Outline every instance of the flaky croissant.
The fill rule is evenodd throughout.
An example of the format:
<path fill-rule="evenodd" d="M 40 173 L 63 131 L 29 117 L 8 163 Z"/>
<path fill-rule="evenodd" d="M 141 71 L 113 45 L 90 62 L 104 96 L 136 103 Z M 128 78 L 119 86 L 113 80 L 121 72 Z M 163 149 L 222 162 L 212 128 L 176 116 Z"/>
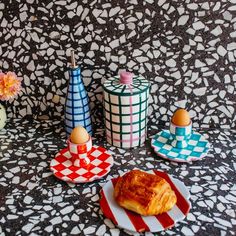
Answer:
<path fill-rule="evenodd" d="M 123 176 L 119 178 L 115 186 L 114 191 L 114 197 L 116 201 L 120 206 L 137 213 L 143 215 L 155 215 L 160 214 L 169 210 L 176 204 L 177 199 L 175 194 L 166 180 L 156 175 L 147 173 L 139 170 L 134 170 L 127 173 Z"/>

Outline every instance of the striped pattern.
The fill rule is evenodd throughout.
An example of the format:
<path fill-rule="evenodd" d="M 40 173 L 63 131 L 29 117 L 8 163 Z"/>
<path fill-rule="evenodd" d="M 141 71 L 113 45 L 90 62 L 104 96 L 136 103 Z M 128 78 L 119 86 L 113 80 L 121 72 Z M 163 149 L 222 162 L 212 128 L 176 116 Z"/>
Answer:
<path fill-rule="evenodd" d="M 138 146 L 145 142 L 146 134 L 147 111 L 148 109 L 149 85 L 148 81 L 140 77 L 133 77 L 133 83 L 128 85 L 124 84 L 120 84 L 118 75 L 105 81 L 103 85 L 104 91 L 104 99 L 103 103 L 104 111 L 106 133 L 107 141 L 112 145 L 118 147 L 124 148 L 128 148 Z"/>
<path fill-rule="evenodd" d="M 79 66 L 78 68 L 72 69 L 69 71 L 70 77 L 67 94 L 65 106 L 65 118 L 66 132 L 68 136 L 69 136 L 74 127 L 80 125 L 84 127 L 91 136 L 92 134 L 92 130 L 90 114 L 89 107 L 89 101 L 88 96 L 81 78 L 80 70 Z"/>
<path fill-rule="evenodd" d="M 99 179 L 108 174 L 113 163 L 113 158 L 108 152 L 105 148 L 93 145 L 90 155 L 88 157 L 90 161 L 89 165 L 85 166 L 75 166 L 71 159 L 71 155 L 68 148 L 61 150 L 50 163 L 50 168 L 54 175 L 58 178 L 62 180 L 67 182 L 78 183 L 82 183 L 91 182 L 97 179 Z"/>
<path fill-rule="evenodd" d="M 181 162 L 187 162 L 199 160 L 206 156 L 209 149 L 209 143 L 204 137 L 204 136 L 194 131 L 188 141 L 188 146 L 185 148 L 177 148 L 172 146 L 173 139 L 171 135 L 169 130 L 164 130 L 155 135 L 151 142 L 151 146 L 153 147 L 155 152 L 160 156 L 164 158 L 172 161 Z"/>
<path fill-rule="evenodd" d="M 117 225 L 122 228 L 132 231 L 141 232 L 145 231 L 156 232 L 167 229 L 173 226 L 177 222 L 183 220 L 188 213 L 191 207 L 191 203 L 189 201 L 190 195 L 188 190 L 184 184 L 178 180 L 174 179 L 164 172 L 154 170 L 148 172 L 150 173 L 158 175 L 165 179 L 171 186 L 175 193 L 177 197 L 177 202 L 175 206 L 169 211 L 165 213 L 153 216 L 142 216 L 121 207 L 116 203 L 113 197 L 114 186 L 115 186 L 117 179 L 113 179 L 105 184 L 101 192 L 100 206 L 105 216 L 113 221 Z"/>

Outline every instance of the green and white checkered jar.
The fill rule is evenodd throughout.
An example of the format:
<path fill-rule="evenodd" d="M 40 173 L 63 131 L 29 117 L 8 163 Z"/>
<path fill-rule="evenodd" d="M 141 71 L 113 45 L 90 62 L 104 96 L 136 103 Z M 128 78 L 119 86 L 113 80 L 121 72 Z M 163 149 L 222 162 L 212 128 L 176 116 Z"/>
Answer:
<path fill-rule="evenodd" d="M 135 76 L 128 72 L 122 72 L 120 76 L 116 76 L 108 79 L 103 83 L 103 94 L 104 98 L 103 103 L 105 122 L 106 134 L 107 142 L 112 145 L 117 147 L 124 148 L 129 148 L 139 146 L 145 142 L 146 136 L 146 128 L 148 112 L 149 86 L 150 88 L 149 82 L 145 79 L 143 77 Z"/>

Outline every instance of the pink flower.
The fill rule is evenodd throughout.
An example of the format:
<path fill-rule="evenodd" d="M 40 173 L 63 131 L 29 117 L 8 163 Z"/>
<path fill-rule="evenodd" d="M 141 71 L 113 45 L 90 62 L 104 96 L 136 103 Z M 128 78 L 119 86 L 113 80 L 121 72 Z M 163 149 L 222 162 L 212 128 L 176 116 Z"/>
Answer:
<path fill-rule="evenodd" d="M 7 72 L 7 74 L 1 73 L 0 74 L 0 100 L 4 101 L 5 100 L 9 100 L 17 96 L 21 89 L 21 80 L 17 78 L 16 74 L 12 72 Z"/>

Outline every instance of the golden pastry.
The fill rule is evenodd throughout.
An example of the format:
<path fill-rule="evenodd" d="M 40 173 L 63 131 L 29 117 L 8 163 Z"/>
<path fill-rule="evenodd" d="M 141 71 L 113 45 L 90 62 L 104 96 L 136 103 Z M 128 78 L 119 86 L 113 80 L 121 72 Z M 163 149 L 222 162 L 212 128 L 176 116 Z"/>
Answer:
<path fill-rule="evenodd" d="M 119 178 L 115 186 L 114 191 L 114 197 L 116 201 L 120 206 L 132 211 L 133 211 L 142 215 L 155 215 L 160 214 L 169 210 L 176 204 L 177 199 L 175 194 L 166 180 L 156 175 L 147 173 L 139 170 L 134 170 L 127 173 L 123 176 Z"/>

